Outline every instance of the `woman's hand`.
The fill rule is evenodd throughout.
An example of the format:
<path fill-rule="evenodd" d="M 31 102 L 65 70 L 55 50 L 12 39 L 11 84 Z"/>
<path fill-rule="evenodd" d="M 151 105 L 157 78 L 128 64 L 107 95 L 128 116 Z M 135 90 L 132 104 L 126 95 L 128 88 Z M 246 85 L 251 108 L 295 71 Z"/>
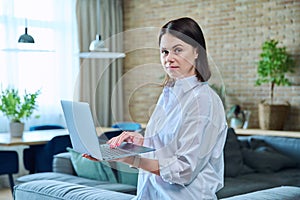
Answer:
<path fill-rule="evenodd" d="M 112 138 L 107 142 L 110 146 L 112 148 L 114 148 L 121 145 L 123 141 L 124 142 L 127 142 L 142 146 L 144 142 L 144 138 L 140 133 L 136 132 L 132 132 L 124 131 L 119 136 Z"/>
<path fill-rule="evenodd" d="M 87 154 L 82 154 L 82 158 L 83 157 L 93 161 L 99 161 L 99 160 Z"/>
<path fill-rule="evenodd" d="M 118 136 L 111 138 L 108 142 L 107 140 L 107 144 L 109 144 L 111 148 L 114 148 L 121 145 L 123 141 L 124 142 L 127 142 L 142 146 L 144 141 L 144 138 L 140 133 L 136 132 L 130 132 L 124 131 Z M 87 154 L 82 154 L 82 157 L 86 158 L 93 161 L 99 161 L 99 160 Z M 127 158 L 120 158 L 113 161 L 125 162 L 129 159 Z"/>
<path fill-rule="evenodd" d="M 132 162 L 131 160 L 134 158 L 131 156 L 129 157 L 122 158 L 111 160 L 109 162 L 113 161 L 127 163 L 127 165 L 129 161 L 129 163 L 130 164 L 131 164 L 130 162 Z M 92 161 L 98 162 L 101 161 L 87 154 L 82 154 L 82 157 L 86 158 Z"/>
<path fill-rule="evenodd" d="M 144 142 L 144 138 L 140 133 L 136 132 L 130 132 L 124 131 L 126 132 L 123 132 L 118 136 L 111 139 L 107 142 L 110 146 L 112 148 L 114 148 L 118 146 L 123 142 L 127 142 L 142 146 Z M 150 172 L 155 174 L 159 176 L 160 174 L 159 165 L 158 160 L 145 158 L 140 158 L 139 161 L 138 167 L 142 169 Z M 135 162 L 135 156 L 128 156 L 130 157 L 121 158 L 113 160 L 110 161 L 113 161 L 122 162 L 132 166 Z M 82 154 L 82 157 L 86 158 L 93 161 L 99 161 L 99 160 L 87 154 Z"/>

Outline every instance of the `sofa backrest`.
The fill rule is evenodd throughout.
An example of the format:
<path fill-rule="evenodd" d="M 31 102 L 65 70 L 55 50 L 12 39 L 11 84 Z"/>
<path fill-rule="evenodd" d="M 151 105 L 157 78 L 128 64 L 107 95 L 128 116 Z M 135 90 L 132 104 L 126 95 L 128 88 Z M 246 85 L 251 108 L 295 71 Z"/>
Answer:
<path fill-rule="evenodd" d="M 275 136 L 239 136 L 238 139 L 242 141 L 248 140 L 248 142 L 250 138 L 259 139 L 257 140 L 262 140 L 277 151 L 291 158 L 298 163 L 299 167 L 300 165 L 300 138 L 283 137 Z"/>
<path fill-rule="evenodd" d="M 227 134 L 226 142 L 224 148 L 224 161 L 225 165 L 224 172 L 225 177 L 233 177 L 245 174 L 256 172 L 266 173 L 275 172 L 285 169 L 299 167 L 300 169 L 300 138 L 279 137 L 275 136 L 237 136 L 233 128 L 229 128 Z"/>

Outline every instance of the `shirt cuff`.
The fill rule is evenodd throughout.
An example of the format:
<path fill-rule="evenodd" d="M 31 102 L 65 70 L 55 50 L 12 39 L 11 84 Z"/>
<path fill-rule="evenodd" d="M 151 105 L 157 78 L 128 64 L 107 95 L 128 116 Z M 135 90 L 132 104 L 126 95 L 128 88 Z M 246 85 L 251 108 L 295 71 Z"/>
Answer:
<path fill-rule="evenodd" d="M 175 175 L 173 171 L 172 173 L 172 165 L 174 165 L 177 159 L 175 158 L 177 157 L 173 157 L 171 158 L 160 158 L 158 159 L 159 163 L 160 175 L 164 181 L 169 182 L 167 183 L 173 184 L 173 182 L 172 180 L 176 179 L 176 173 Z M 179 178 L 179 174 L 177 174 L 177 178 Z"/>

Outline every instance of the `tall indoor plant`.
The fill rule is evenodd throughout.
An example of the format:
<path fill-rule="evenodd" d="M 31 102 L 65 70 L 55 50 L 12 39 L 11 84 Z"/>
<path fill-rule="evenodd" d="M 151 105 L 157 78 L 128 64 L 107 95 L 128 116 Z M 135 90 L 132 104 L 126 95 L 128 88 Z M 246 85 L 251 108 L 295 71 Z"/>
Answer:
<path fill-rule="evenodd" d="M 33 114 L 34 110 L 36 110 L 38 106 L 36 101 L 39 94 L 40 94 L 40 90 L 39 90 L 34 93 L 29 93 L 25 92 L 25 94 L 21 97 L 17 89 L 9 88 L 7 88 L 1 92 L 0 99 L 0 111 L 2 111 L 5 116 L 10 120 L 10 131 L 11 135 L 15 137 L 21 137 L 24 130 L 24 124 L 23 120 L 30 118 Z"/>
<path fill-rule="evenodd" d="M 287 86 L 291 85 L 291 83 L 286 76 L 287 73 L 294 73 L 293 69 L 295 65 L 294 61 L 290 55 L 286 52 L 286 47 L 279 47 L 277 46 L 279 42 L 276 40 L 268 40 L 263 43 L 262 48 L 262 53 L 260 54 L 260 58 L 257 69 L 258 76 L 256 80 L 256 85 L 260 85 L 266 83 L 270 84 L 270 104 L 263 100 L 259 105 L 259 122 L 260 128 L 264 129 L 279 130 L 283 129 L 284 124 L 284 120 L 286 119 L 290 107 L 289 103 L 285 104 L 274 104 L 274 90 L 275 86 Z"/>

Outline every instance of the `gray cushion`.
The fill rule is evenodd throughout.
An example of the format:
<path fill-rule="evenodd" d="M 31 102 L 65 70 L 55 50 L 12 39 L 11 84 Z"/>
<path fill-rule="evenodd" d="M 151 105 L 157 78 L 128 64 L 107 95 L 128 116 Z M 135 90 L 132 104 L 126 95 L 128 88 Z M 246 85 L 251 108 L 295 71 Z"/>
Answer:
<path fill-rule="evenodd" d="M 299 200 L 300 198 L 300 187 L 282 186 L 283 187 L 279 187 L 263 190 L 254 192 L 242 195 L 235 196 L 223 199 L 224 200 Z"/>
<path fill-rule="evenodd" d="M 237 176 L 242 172 L 243 166 L 243 160 L 242 153 L 241 151 L 239 142 L 233 128 L 229 128 L 227 132 L 227 136 L 225 145 L 224 150 L 224 157 L 225 167 L 224 174 L 225 172 L 225 177 L 233 177 Z"/>
<path fill-rule="evenodd" d="M 242 149 L 243 159 L 244 157 L 244 163 L 259 172 L 266 173 L 275 172 L 285 168 L 295 167 L 297 164 L 295 161 L 284 155 L 278 152 L 262 140 L 251 138 L 250 143 L 249 141 L 250 147 L 249 149 L 245 148 Z"/>
<path fill-rule="evenodd" d="M 239 179 L 244 180 L 250 181 L 256 183 L 258 183 L 265 182 L 271 185 L 272 187 L 286 185 L 292 186 L 296 186 L 300 187 L 300 169 L 295 168 L 291 168 L 291 169 L 280 170 L 280 171 L 272 173 L 254 173 L 242 175 L 238 177 Z M 249 186 L 245 185 L 245 189 Z"/>
<path fill-rule="evenodd" d="M 240 135 L 239 140 L 245 140 L 242 138 L 244 138 L 249 141 L 249 138 L 253 138 L 257 139 L 262 140 L 277 151 L 291 158 L 296 161 L 299 165 L 300 167 L 300 153 L 299 155 L 300 149 L 300 145 L 299 138 L 283 137 L 274 137 L 259 135 L 255 135 L 257 136 L 248 136 L 250 137 L 241 136 Z"/>
<path fill-rule="evenodd" d="M 280 186 L 284 185 L 295 186 L 300 187 L 300 169 L 294 168 L 290 169 L 282 170 L 274 173 L 252 173 L 238 176 L 233 178 L 231 177 L 225 177 L 225 187 L 220 190 L 217 194 L 218 198 L 223 198 L 236 195 L 241 194 L 252 192 L 259 190 L 271 188 Z"/>
<path fill-rule="evenodd" d="M 225 180 L 224 184 L 224 188 L 217 192 L 218 199 L 228 197 L 239 194 L 242 194 L 259 190 L 273 187 L 273 183 L 269 182 L 262 181 L 260 182 L 255 181 L 241 178 L 241 176 L 237 177 L 239 178 L 233 177 L 226 177 Z"/>
<path fill-rule="evenodd" d="M 77 200 L 120 200 L 118 199 L 127 200 L 131 199 L 134 197 L 133 195 L 104 190 L 91 187 L 86 187 L 86 186 L 69 183 L 57 181 L 49 180 L 45 180 L 41 181 L 35 181 L 21 184 L 14 187 L 14 200 L 22 200 L 26 199 L 35 200 L 59 200 L 57 199 L 64 200 L 70 200 L 68 199 Z"/>
<path fill-rule="evenodd" d="M 71 159 L 71 154 L 68 152 L 64 152 L 62 153 L 61 153 L 54 155 L 53 162 L 53 172 L 63 173 L 67 174 L 76 175 L 76 173 L 72 164 Z"/>
<path fill-rule="evenodd" d="M 33 174 L 23 176 L 18 178 L 15 182 L 20 183 L 30 182 L 38 180 L 52 180 L 64 182 L 71 183 L 88 186 L 115 191 L 129 193 L 135 193 L 136 189 L 136 187 L 132 185 L 123 184 L 119 183 L 110 183 L 106 181 L 93 180 L 80 177 L 66 174 L 50 172 L 45 172 L 41 173 Z"/>

